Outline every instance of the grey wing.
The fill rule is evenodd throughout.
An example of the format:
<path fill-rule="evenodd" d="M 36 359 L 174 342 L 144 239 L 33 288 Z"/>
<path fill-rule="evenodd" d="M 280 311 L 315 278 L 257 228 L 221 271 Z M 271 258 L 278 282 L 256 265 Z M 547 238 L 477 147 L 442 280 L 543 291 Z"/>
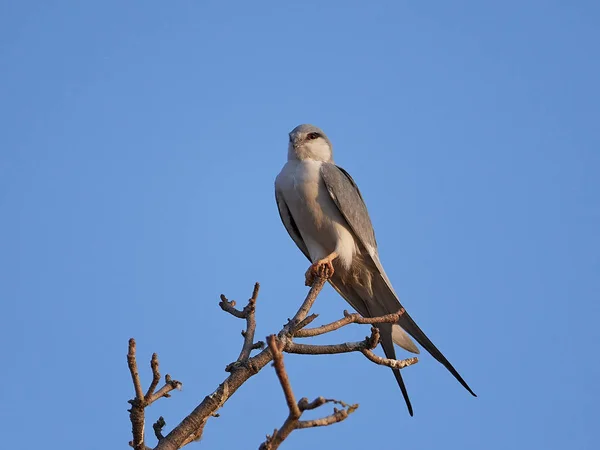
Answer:
<path fill-rule="evenodd" d="M 377 245 L 371 220 L 363 198 L 357 185 L 351 176 L 342 168 L 330 163 L 324 163 L 321 167 L 321 174 L 330 195 L 350 227 L 359 240 L 362 246 L 366 249 L 390 291 L 397 297 L 393 288 L 382 266 L 378 256 Z"/>
<path fill-rule="evenodd" d="M 355 182 L 346 171 L 329 162 L 321 165 L 321 175 L 328 191 L 334 202 L 363 247 L 367 250 L 374 264 L 385 283 L 375 287 L 379 295 L 376 295 L 377 300 L 384 302 L 388 313 L 396 312 L 401 305 L 379 260 L 373 228 L 366 206 Z M 418 326 L 406 311 L 397 323 L 435 358 L 446 367 L 461 384 L 475 397 L 475 394 L 451 364 Z"/>
<path fill-rule="evenodd" d="M 359 239 L 364 248 L 376 250 L 377 245 L 371 220 L 364 201 L 358 187 L 350 175 L 343 169 L 331 163 L 323 163 L 321 167 L 321 175 L 328 191 L 331 197 L 346 220 L 354 233 Z"/>
<path fill-rule="evenodd" d="M 379 260 L 377 249 L 377 244 L 372 223 L 362 196 L 357 185 L 349 174 L 342 168 L 330 163 L 324 163 L 321 167 L 321 175 L 328 191 L 331 197 L 353 232 L 358 238 L 361 244 L 367 251 L 391 292 L 396 296 L 390 281 L 387 276 Z"/>
<path fill-rule="evenodd" d="M 276 200 L 281 221 L 292 239 L 307 258 L 311 261 L 307 247 L 303 240 L 298 228 L 291 214 L 283 196 L 276 187 L 275 192 Z"/>

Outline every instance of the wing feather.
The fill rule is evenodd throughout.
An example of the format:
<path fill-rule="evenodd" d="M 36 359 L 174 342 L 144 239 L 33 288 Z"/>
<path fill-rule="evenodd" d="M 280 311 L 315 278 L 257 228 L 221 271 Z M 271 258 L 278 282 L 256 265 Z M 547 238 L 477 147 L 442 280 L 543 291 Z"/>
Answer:
<path fill-rule="evenodd" d="M 276 188 L 275 191 L 276 200 L 281 221 L 292 239 L 305 256 L 310 260 L 308 249 L 290 212 L 289 208 L 285 202 L 283 195 Z"/>
<path fill-rule="evenodd" d="M 330 195 L 342 215 L 345 219 L 361 245 L 367 250 L 382 279 L 386 283 L 377 289 L 378 293 L 375 300 L 383 303 L 388 313 L 396 312 L 401 305 L 395 292 L 379 260 L 373 228 L 365 203 L 356 184 L 349 174 L 344 170 L 331 163 L 324 163 L 321 167 L 321 174 Z M 452 374 L 472 395 L 477 396 L 475 394 L 451 364 L 417 325 L 406 311 L 401 317 L 398 324 L 407 332 L 436 359 L 449 370 Z M 373 281 L 377 286 L 377 280 Z"/>

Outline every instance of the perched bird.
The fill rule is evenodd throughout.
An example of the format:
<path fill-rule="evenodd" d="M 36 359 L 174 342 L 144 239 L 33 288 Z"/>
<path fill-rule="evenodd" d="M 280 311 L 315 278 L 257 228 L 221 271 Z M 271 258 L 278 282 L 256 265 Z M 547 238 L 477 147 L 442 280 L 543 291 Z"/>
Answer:
<path fill-rule="evenodd" d="M 275 180 L 275 193 L 281 220 L 292 239 L 312 264 L 306 273 L 306 284 L 311 285 L 316 275 L 325 273 L 330 283 L 343 298 L 364 317 L 375 317 L 398 312 L 402 306 L 380 262 L 373 227 L 365 203 L 355 182 L 346 171 L 334 163 L 331 142 L 320 128 L 303 123 L 289 133 L 288 160 Z M 408 313 L 404 311 L 397 324 L 379 324 L 380 341 L 386 356 L 396 360 L 394 343 L 413 353 L 420 353 L 409 334 L 436 359 L 447 368 L 458 381 L 474 396 L 475 394 L 455 369 L 418 326 Z M 408 408 L 409 414 L 413 416 L 413 409 L 399 369 L 392 369 Z"/>

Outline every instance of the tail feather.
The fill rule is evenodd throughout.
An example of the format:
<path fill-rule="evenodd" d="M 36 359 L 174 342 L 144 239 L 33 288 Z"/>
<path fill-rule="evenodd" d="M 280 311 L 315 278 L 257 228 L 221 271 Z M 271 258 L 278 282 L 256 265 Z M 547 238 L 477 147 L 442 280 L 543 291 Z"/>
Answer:
<path fill-rule="evenodd" d="M 392 331 L 389 324 L 382 324 L 377 326 L 380 330 L 380 342 L 385 354 L 388 359 L 396 359 L 396 354 L 392 339 Z M 406 387 L 399 369 L 392 369 L 393 372 L 401 391 L 408 409 L 410 416 L 413 416 L 413 408 Z"/>
<path fill-rule="evenodd" d="M 395 344 L 408 351 L 416 354 L 420 354 L 420 350 L 410 338 L 408 334 L 397 324 L 392 325 L 392 339 Z"/>
<path fill-rule="evenodd" d="M 449 370 L 451 374 L 455 377 L 466 390 L 474 396 L 477 396 L 457 371 L 441 352 L 424 333 L 406 311 L 401 317 L 398 324 L 407 332 L 424 348 L 437 360 Z"/>
<path fill-rule="evenodd" d="M 329 280 L 334 289 L 356 310 L 365 317 L 374 317 L 386 314 L 381 307 L 373 302 L 367 302 L 363 300 L 364 295 L 361 296 L 357 291 L 355 286 L 349 285 L 344 283 L 334 274 L 333 279 Z M 396 359 L 393 337 L 393 328 L 401 328 L 396 325 L 392 326 L 389 324 L 379 324 L 378 327 L 380 331 L 380 342 L 385 354 L 388 359 Z M 399 386 L 408 409 L 409 414 L 413 417 L 413 408 L 406 387 L 399 369 L 391 369 Z M 407 347 L 414 348 L 418 354 L 418 349 L 405 332 L 400 329 L 401 333 L 405 336 L 407 343 Z"/>
<path fill-rule="evenodd" d="M 337 269 L 330 283 L 346 301 L 364 317 L 375 317 L 397 312 L 402 308 L 397 296 L 378 261 L 374 261 L 377 272 L 374 272 L 375 267 L 371 267 L 373 276 L 363 283 L 349 283 L 342 277 Z M 456 370 L 419 327 L 405 310 L 396 325 L 384 324 L 377 325 L 380 330 L 381 345 L 387 358 L 396 359 L 394 343 L 411 352 L 419 353 L 418 347 L 413 343 L 408 335 L 412 336 L 415 340 L 437 360 L 444 365 L 469 393 L 476 395 Z M 400 371 L 396 369 L 392 369 L 405 401 L 410 415 L 414 415 L 410 399 Z"/>
<path fill-rule="evenodd" d="M 466 390 L 474 396 L 476 395 L 452 365 L 425 334 L 406 311 L 405 311 L 398 321 L 398 325 L 411 336 L 438 361 L 447 368 L 452 375 L 457 379 Z M 374 276 L 372 284 L 375 298 L 378 304 L 388 313 L 397 312 L 402 306 L 399 301 L 388 280 L 383 276 Z"/>

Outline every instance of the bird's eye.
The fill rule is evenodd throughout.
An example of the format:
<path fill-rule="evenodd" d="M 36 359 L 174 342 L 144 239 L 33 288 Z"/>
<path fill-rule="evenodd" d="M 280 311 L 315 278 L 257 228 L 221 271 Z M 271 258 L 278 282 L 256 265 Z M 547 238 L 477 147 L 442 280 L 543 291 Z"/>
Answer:
<path fill-rule="evenodd" d="M 319 134 L 315 132 L 312 132 L 307 135 L 307 140 L 312 140 L 316 139 L 321 136 Z"/>

